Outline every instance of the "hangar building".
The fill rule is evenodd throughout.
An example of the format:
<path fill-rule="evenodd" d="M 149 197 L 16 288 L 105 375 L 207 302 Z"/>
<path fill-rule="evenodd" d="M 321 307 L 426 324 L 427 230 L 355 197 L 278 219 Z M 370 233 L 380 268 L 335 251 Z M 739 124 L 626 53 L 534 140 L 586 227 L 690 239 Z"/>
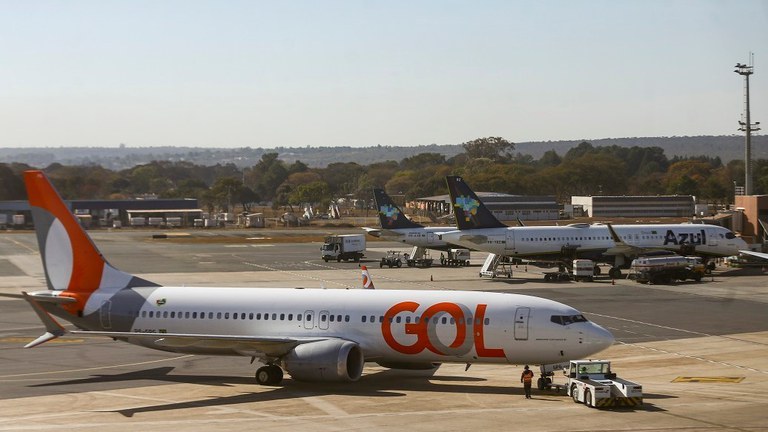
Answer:
<path fill-rule="evenodd" d="M 493 214 L 498 219 L 502 221 L 529 220 L 557 220 L 559 216 L 559 206 L 554 196 L 528 196 L 489 192 L 477 192 L 478 197 Z M 418 215 L 440 217 L 452 213 L 449 194 L 430 197 L 418 198 L 407 205 Z"/>
<path fill-rule="evenodd" d="M 695 212 L 695 197 L 690 195 L 658 195 L 656 196 L 573 196 L 570 203 L 574 206 L 581 206 L 588 217 L 636 217 L 640 218 L 657 217 L 691 217 Z"/>

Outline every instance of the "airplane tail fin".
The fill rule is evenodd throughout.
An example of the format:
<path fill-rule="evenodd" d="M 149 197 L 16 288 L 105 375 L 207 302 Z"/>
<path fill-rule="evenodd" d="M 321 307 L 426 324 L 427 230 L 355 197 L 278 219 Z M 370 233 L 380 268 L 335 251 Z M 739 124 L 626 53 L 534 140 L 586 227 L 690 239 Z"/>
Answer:
<path fill-rule="evenodd" d="M 44 173 L 38 170 L 30 170 L 23 174 L 36 232 L 48 289 L 59 293 L 58 297 L 67 297 L 75 300 L 64 303 L 62 307 L 74 315 L 83 316 L 96 311 L 116 292 L 129 287 L 158 285 L 115 269 L 108 263 L 69 209 Z"/>
<path fill-rule="evenodd" d="M 453 208 L 456 217 L 457 227 L 461 230 L 469 229 L 490 228 L 506 227 L 506 225 L 499 221 L 487 208 L 480 200 L 478 196 L 468 186 L 460 176 L 446 176 L 446 179 Z"/>
<path fill-rule="evenodd" d="M 362 272 L 362 285 L 363 289 L 375 289 L 374 285 L 366 266 L 362 266 L 361 268 Z"/>
<path fill-rule="evenodd" d="M 375 204 L 377 209 L 380 222 L 382 229 L 418 228 L 423 226 L 408 219 L 402 211 L 392 200 L 383 189 L 374 189 L 374 194 Z"/>

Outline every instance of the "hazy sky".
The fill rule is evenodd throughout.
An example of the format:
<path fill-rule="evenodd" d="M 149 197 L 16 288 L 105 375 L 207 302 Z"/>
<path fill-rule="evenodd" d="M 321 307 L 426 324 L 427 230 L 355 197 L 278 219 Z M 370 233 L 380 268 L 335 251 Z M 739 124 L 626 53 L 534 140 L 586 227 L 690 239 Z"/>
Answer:
<path fill-rule="evenodd" d="M 162 146 L 239 147 L 454 144 L 485 136 L 501 136 L 513 142 L 651 136 L 736 134 L 743 107 L 743 80 L 732 68 L 755 51 L 755 74 L 751 76 L 752 121 L 768 121 L 768 0 L 700 1 L 481 1 L 276 1 L 77 1 L 0 0 L 0 145 L 7 147 L 81 146 Z"/>

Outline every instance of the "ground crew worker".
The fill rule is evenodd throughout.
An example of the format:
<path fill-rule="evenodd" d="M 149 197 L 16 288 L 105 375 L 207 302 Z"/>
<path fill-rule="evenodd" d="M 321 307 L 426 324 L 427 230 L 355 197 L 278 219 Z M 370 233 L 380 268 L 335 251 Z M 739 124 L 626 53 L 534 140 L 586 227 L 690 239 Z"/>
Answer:
<path fill-rule="evenodd" d="M 530 369 L 528 365 L 525 365 L 524 370 L 521 375 L 521 381 L 524 385 L 525 395 L 526 399 L 531 399 L 531 388 L 533 379 L 535 374 Z"/>

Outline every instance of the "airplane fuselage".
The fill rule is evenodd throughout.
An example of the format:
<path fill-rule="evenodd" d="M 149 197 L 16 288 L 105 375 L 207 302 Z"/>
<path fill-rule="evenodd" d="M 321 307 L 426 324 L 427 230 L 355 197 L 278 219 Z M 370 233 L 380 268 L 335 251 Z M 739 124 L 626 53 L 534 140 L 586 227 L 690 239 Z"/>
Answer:
<path fill-rule="evenodd" d="M 565 226 L 488 228 L 449 231 L 441 234 L 442 240 L 499 255 L 523 258 L 549 257 L 554 258 L 560 256 L 564 248 L 572 248 L 575 252 L 576 256 L 604 261 L 615 255 L 623 255 L 624 252 L 616 250 L 617 244 L 613 239 L 607 225 L 574 224 Z M 699 224 L 665 224 L 661 225 L 611 225 L 625 244 L 634 248 L 688 253 L 692 249 L 694 254 L 709 257 L 720 257 L 736 255 L 740 249 L 746 249 L 746 244 L 742 239 L 735 237 L 731 231 L 719 226 Z"/>
<path fill-rule="evenodd" d="M 223 343 L 211 344 L 187 343 L 162 339 L 163 334 L 212 334 L 273 336 L 283 338 L 332 338 L 350 341 L 359 344 L 366 361 L 390 362 L 551 363 L 588 356 L 608 347 L 613 341 L 612 335 L 601 327 L 584 319 L 580 312 L 571 307 L 546 299 L 515 294 L 457 291 L 434 292 L 395 290 L 337 290 L 315 289 L 150 287 L 125 289 L 114 295 L 91 298 L 99 304 L 97 311 L 76 323 L 90 330 L 156 334 L 157 338 L 124 338 L 129 342 L 155 349 L 182 353 L 228 355 L 248 355 L 248 346 Z"/>
<path fill-rule="evenodd" d="M 384 229 L 379 232 L 381 238 L 414 246 L 428 248 L 428 249 L 445 250 L 456 247 L 440 239 L 439 233 L 455 229 L 451 227 L 421 227 L 419 228 L 410 228 Z"/>

